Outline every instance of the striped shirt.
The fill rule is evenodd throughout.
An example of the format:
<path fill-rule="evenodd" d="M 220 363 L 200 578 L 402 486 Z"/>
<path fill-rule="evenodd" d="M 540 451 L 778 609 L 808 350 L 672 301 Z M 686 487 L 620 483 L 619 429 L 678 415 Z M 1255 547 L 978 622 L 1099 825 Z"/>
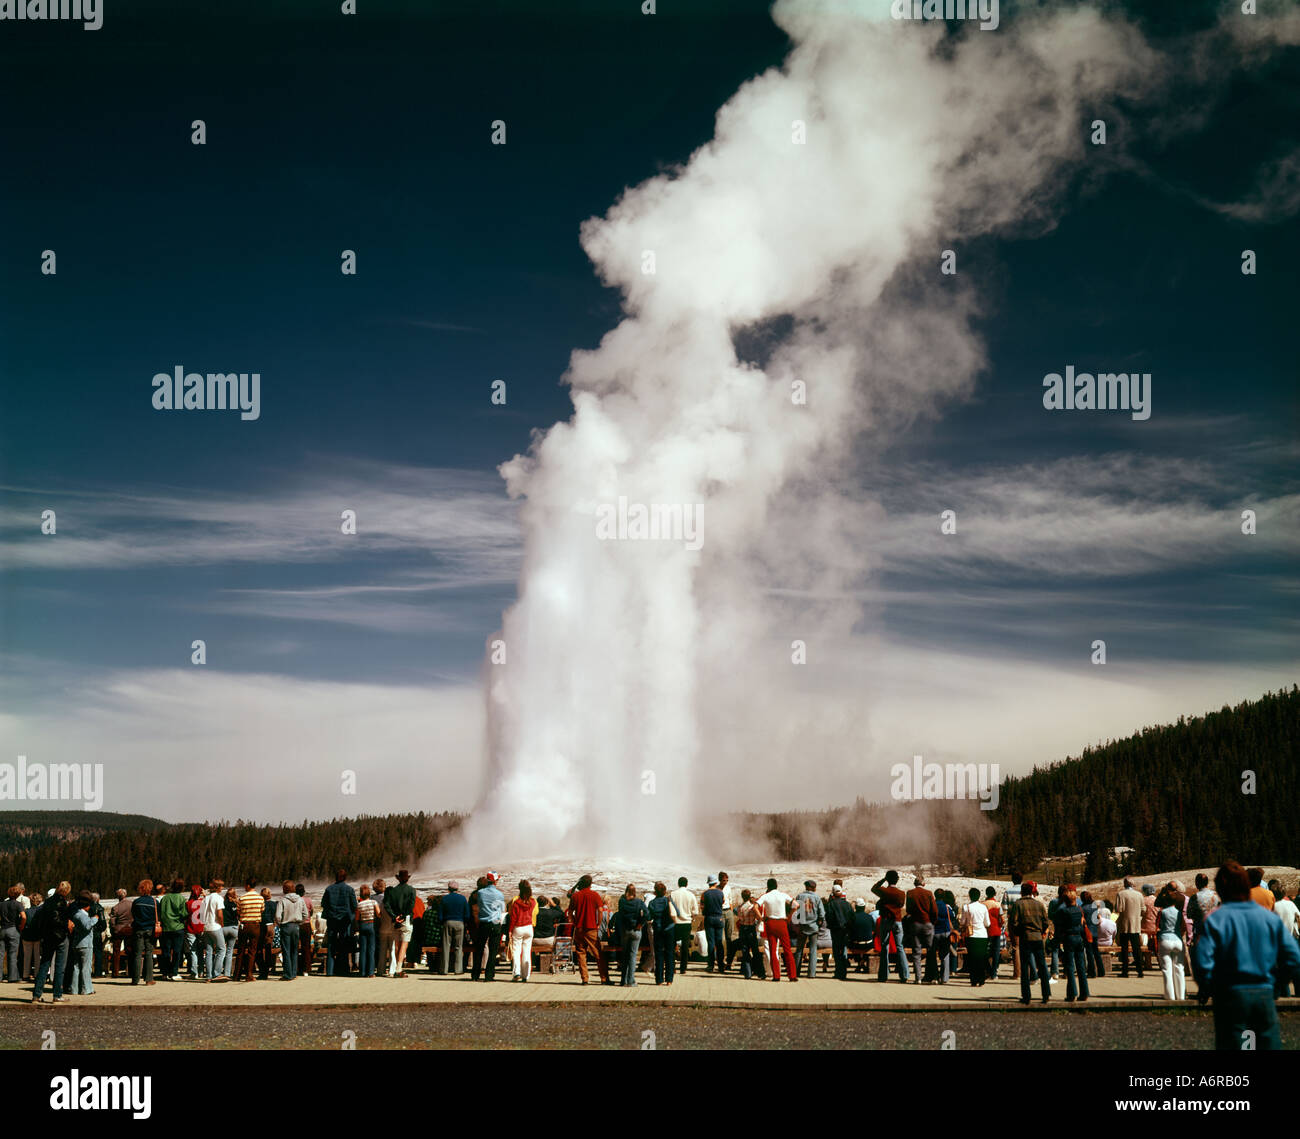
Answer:
<path fill-rule="evenodd" d="M 377 909 L 375 902 L 368 898 L 358 901 L 355 918 L 360 923 L 371 923 L 375 920 Z"/>
<path fill-rule="evenodd" d="M 240 923 L 260 923 L 263 917 L 264 899 L 258 891 L 251 891 L 239 897 L 238 904 L 238 915 Z"/>

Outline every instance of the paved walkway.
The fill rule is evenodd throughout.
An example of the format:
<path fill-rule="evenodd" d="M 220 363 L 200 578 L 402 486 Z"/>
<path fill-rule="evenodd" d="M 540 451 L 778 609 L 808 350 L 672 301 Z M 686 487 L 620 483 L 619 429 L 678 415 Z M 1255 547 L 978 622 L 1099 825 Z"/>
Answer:
<path fill-rule="evenodd" d="M 186 980 L 134 986 L 127 980 L 97 979 L 94 995 L 66 997 L 68 1006 L 258 1007 L 273 1006 L 345 1007 L 374 1004 L 503 1004 L 544 1006 L 574 1002 L 731 1006 L 763 1008 L 1002 1011 L 1021 1010 L 1019 982 L 1003 976 L 976 990 L 962 979 L 940 986 L 881 982 L 858 973 L 843 983 L 827 976 L 795 982 L 747 981 L 736 974 L 715 977 L 693 968 L 671 986 L 656 987 L 652 978 L 641 979 L 636 987 L 603 986 L 595 979 L 584 988 L 574 975 L 534 975 L 530 983 L 515 983 L 500 972 L 493 983 L 472 982 L 469 976 L 445 977 L 418 970 L 403 979 L 327 978 L 315 975 L 286 983 L 274 978 L 267 981 L 207 983 Z M 1049 1009 L 1095 1010 L 1171 1007 L 1163 998 L 1159 974 L 1147 973 L 1144 979 L 1109 977 L 1090 982 L 1092 997 L 1085 1005 L 1066 1005 L 1064 979 L 1054 984 Z M 31 985 L 0 984 L 0 1006 L 31 1005 Z M 1300 1008 L 1300 998 L 1287 998 L 1280 1006 Z M 1036 995 L 1026 1012 L 1043 1008 Z M 44 1008 L 52 1007 L 47 989 Z"/>

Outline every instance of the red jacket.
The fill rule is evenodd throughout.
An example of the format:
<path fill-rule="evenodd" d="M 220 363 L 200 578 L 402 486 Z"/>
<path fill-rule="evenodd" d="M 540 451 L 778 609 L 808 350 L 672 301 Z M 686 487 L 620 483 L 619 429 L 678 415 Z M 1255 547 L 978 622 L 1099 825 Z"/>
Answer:
<path fill-rule="evenodd" d="M 603 903 L 601 896 L 591 888 L 574 892 L 571 900 L 570 909 L 573 918 L 575 935 L 582 932 L 599 928 Z"/>

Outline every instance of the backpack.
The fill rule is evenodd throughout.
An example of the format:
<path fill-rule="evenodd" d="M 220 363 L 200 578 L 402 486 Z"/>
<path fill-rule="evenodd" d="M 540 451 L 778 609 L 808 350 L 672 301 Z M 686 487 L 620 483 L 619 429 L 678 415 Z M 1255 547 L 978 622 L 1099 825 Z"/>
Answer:
<path fill-rule="evenodd" d="M 43 903 L 30 914 L 21 934 L 21 941 L 36 942 L 42 940 L 44 934 L 50 923 L 50 908 Z"/>

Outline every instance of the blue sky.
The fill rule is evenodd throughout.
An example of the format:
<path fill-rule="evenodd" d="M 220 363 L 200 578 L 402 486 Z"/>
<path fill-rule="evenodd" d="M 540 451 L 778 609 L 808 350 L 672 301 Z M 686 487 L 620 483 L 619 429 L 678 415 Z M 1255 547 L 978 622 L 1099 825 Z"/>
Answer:
<path fill-rule="evenodd" d="M 761 3 L 666 4 L 648 18 L 632 3 L 420 5 L 363 1 L 364 15 L 345 20 L 327 5 L 226 5 L 218 18 L 151 3 L 112 4 L 98 33 L 58 25 L 6 27 L 0 62 L 24 97 L 1 112 L 0 343 L 0 747 L 6 760 L 109 763 L 106 807 L 173 817 L 279 818 L 471 804 L 481 763 L 483 647 L 514 597 L 522 553 L 515 511 L 494 468 L 572 410 L 561 379 L 573 349 L 593 346 L 620 318 L 619 295 L 601 285 L 578 243 L 578 227 L 633 185 L 686 158 L 712 135 L 714 112 L 744 80 L 781 62 L 788 43 Z M 877 730 L 903 758 L 923 747 L 953 750 L 1031 702 L 1040 718 L 1004 756 L 1019 769 L 1157 720 L 1203 711 L 1296 679 L 1296 268 L 1300 258 L 1292 167 L 1300 93 L 1294 46 L 1202 98 L 1204 123 L 1176 137 L 1140 137 L 1137 119 L 1070 189 L 1054 229 L 963 246 L 960 273 L 975 286 L 987 361 L 970 398 L 941 404 L 833 475 L 861 494 L 871 526 L 845 540 L 862 553 L 861 669 L 886 668 Z M 1065 368 L 1152 373 L 1152 418 L 1043 411 L 1041 377 Z M 261 416 L 153 410 L 150 379 L 174 368 L 261 373 Z M 774 769 L 737 795 L 736 807 L 816 806 L 880 789 L 843 782 L 804 785 Z M 949 735 L 909 741 L 907 726 L 936 689 L 951 694 Z M 1104 682 L 1087 659 L 1093 637 L 1105 637 L 1111 657 Z M 958 511 L 960 548 L 938 534 L 939 510 Z M 364 772 L 356 799 L 337 799 L 339 770 Z M 826 689 L 853 700 L 861 677 L 848 667 Z M 489 145 L 492 119 L 507 120 L 508 145 Z M 1259 512 L 1258 535 L 1240 534 L 1243 508 Z M 341 250 L 357 251 L 357 276 L 339 274 Z M 1258 251 L 1258 275 L 1240 273 L 1241 250 Z M 207 642 L 207 666 L 189 664 L 193 638 Z M 358 535 L 340 534 L 342 510 L 357 510 Z M 57 510 L 57 536 L 39 533 L 44 509 Z M 43 249 L 57 252 L 57 276 L 39 273 Z M 207 122 L 207 146 L 189 143 L 194 118 Z M 507 382 L 506 406 L 490 403 L 492 381 Z"/>

